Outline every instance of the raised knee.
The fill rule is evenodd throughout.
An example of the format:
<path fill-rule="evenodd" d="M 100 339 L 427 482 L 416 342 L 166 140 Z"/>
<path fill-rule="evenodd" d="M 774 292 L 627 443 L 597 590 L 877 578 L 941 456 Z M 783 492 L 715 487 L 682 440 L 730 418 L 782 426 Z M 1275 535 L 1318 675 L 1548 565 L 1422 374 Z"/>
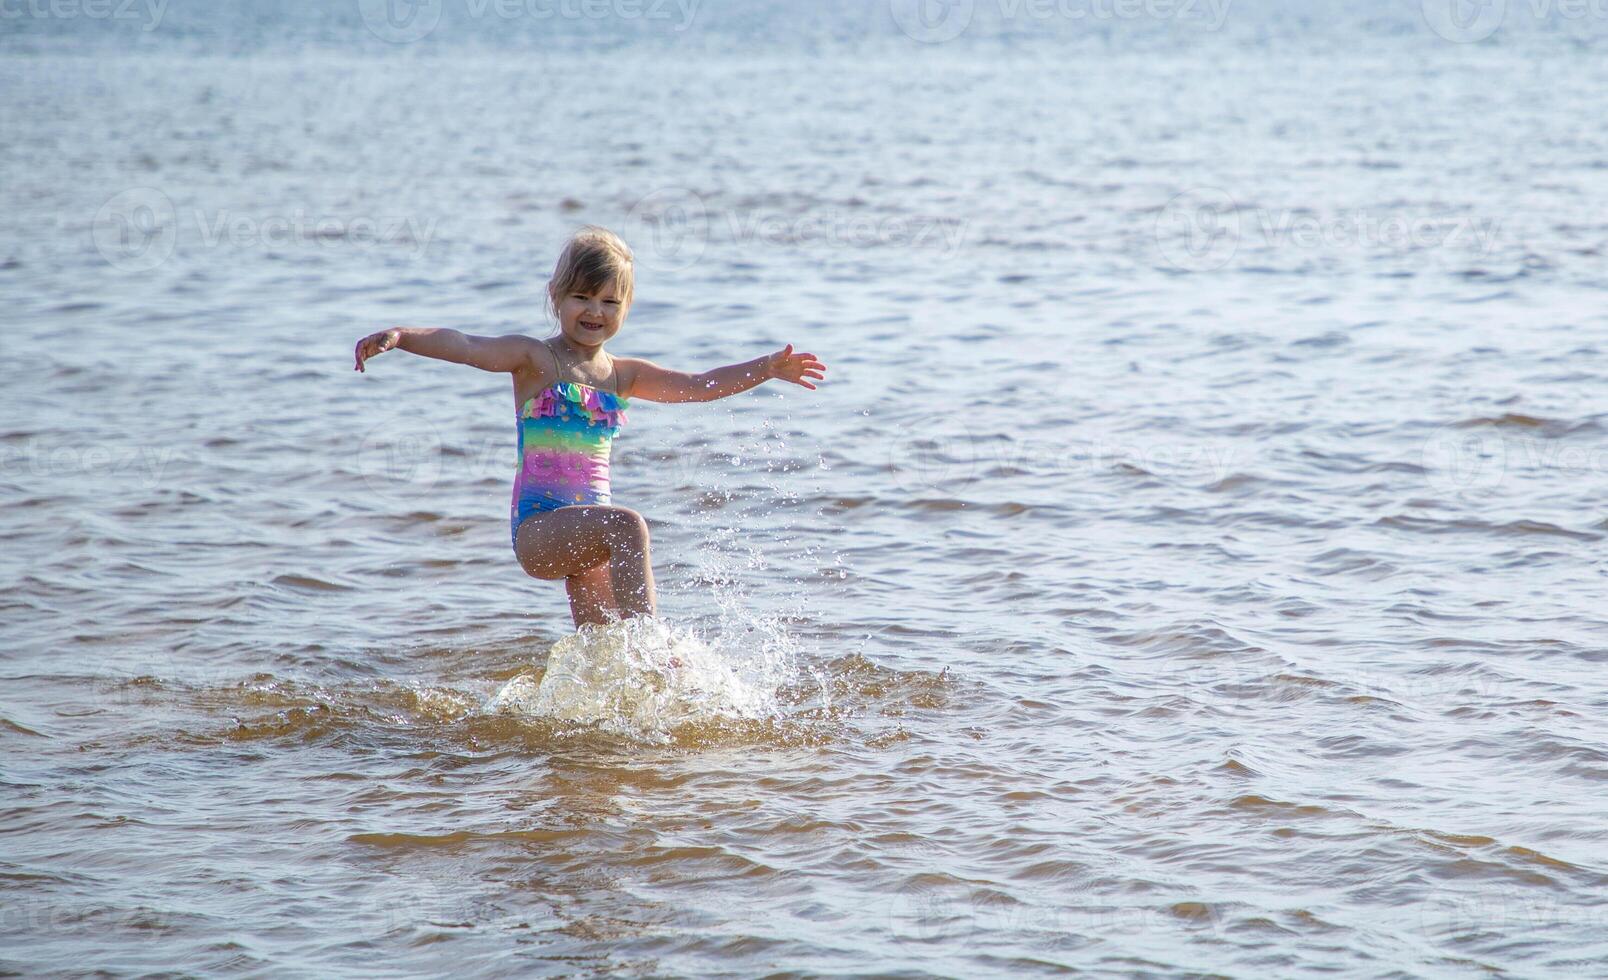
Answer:
<path fill-rule="evenodd" d="M 638 546 L 646 545 L 649 537 L 647 522 L 639 513 L 626 509 L 618 509 L 609 512 L 609 525 L 611 533 L 620 543 Z"/>

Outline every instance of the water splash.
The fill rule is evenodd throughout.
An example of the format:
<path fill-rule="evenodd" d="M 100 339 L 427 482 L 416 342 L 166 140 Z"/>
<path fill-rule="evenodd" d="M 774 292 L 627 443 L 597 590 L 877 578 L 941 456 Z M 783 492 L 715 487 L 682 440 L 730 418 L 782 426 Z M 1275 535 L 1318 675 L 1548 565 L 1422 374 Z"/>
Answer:
<path fill-rule="evenodd" d="M 643 741 L 669 743 L 678 729 L 737 721 L 762 721 L 782 716 L 778 692 L 791 676 L 793 657 L 784 637 L 768 634 L 757 647 L 724 649 L 691 631 L 648 616 L 602 626 L 588 626 L 552 645 L 544 670 L 529 670 L 510 680 L 483 705 L 484 713 L 578 724 Z"/>

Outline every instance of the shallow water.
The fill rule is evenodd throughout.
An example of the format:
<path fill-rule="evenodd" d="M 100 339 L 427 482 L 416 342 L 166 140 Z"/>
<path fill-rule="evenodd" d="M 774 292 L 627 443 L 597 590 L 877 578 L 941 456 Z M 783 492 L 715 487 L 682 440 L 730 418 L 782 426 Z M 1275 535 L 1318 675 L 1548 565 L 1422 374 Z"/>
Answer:
<path fill-rule="evenodd" d="M 1110 30 L 987 21 L 949 44 L 920 44 L 851 9 L 709 7 L 686 32 L 645 23 L 625 42 L 590 23 L 448 25 L 417 45 L 376 42 L 349 10 L 326 21 L 266 4 L 168 12 L 163 26 L 19 21 L 0 47 L 0 289 L 7 309 L 0 372 L 0 970 L 43 972 L 896 973 L 1507 975 L 1599 972 L 1604 958 L 1605 580 L 1608 330 L 1603 301 L 1608 160 L 1599 23 L 1511 24 L 1486 44 L 1447 44 L 1395 4 L 1327 23 L 1246 7 L 1217 32 L 1143 23 Z M 541 284 L 566 229 L 585 220 L 620 228 L 640 254 L 639 302 L 613 349 L 687 368 L 729 363 L 794 342 L 831 366 L 819 392 L 775 385 L 709 406 L 637 406 L 616 447 L 616 499 L 649 517 L 664 615 L 699 643 L 727 695 L 631 717 L 596 726 L 527 710 L 570 623 L 560 588 L 523 577 L 507 547 L 514 408 L 505 379 L 394 353 L 351 372 L 355 339 L 395 322 L 542 335 Z"/>

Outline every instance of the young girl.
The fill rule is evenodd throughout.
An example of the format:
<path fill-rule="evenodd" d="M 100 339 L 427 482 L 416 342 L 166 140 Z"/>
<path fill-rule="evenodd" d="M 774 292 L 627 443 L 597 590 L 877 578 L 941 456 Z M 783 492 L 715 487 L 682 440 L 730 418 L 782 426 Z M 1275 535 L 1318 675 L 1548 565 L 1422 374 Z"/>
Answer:
<path fill-rule="evenodd" d="M 773 354 L 694 375 L 664 368 L 647 360 L 610 356 L 603 346 L 621 330 L 633 299 L 633 255 L 621 239 L 605 229 L 587 226 L 575 234 L 564 246 L 548 286 L 549 305 L 559 324 L 559 334 L 542 341 L 520 335 L 493 337 L 467 335 L 451 329 L 404 327 L 373 333 L 356 344 L 356 370 L 363 372 L 366 359 L 395 348 L 488 371 L 511 373 L 517 418 L 520 466 L 514 481 L 511 520 L 514 551 L 525 573 L 540 579 L 565 579 L 574 625 L 601 624 L 616 618 L 656 614 L 656 595 L 650 563 L 648 525 L 635 510 L 610 504 L 610 447 L 625 418 L 630 398 L 661 402 L 708 401 L 740 393 L 775 377 L 814 390 L 808 379 L 823 380 L 825 365 L 809 353 L 794 353 L 791 344 Z"/>

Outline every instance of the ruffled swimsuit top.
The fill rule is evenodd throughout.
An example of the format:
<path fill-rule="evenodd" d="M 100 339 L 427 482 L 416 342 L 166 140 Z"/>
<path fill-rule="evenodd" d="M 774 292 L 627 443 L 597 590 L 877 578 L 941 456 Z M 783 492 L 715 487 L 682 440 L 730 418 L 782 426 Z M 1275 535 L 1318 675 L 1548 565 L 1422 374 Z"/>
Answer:
<path fill-rule="evenodd" d="M 612 439 L 627 420 L 628 400 L 611 392 L 576 382 L 556 381 L 536 395 L 525 400 L 517 415 L 519 468 L 513 486 L 511 517 L 513 531 L 530 514 L 578 504 L 606 504 L 610 502 L 610 460 Z"/>

